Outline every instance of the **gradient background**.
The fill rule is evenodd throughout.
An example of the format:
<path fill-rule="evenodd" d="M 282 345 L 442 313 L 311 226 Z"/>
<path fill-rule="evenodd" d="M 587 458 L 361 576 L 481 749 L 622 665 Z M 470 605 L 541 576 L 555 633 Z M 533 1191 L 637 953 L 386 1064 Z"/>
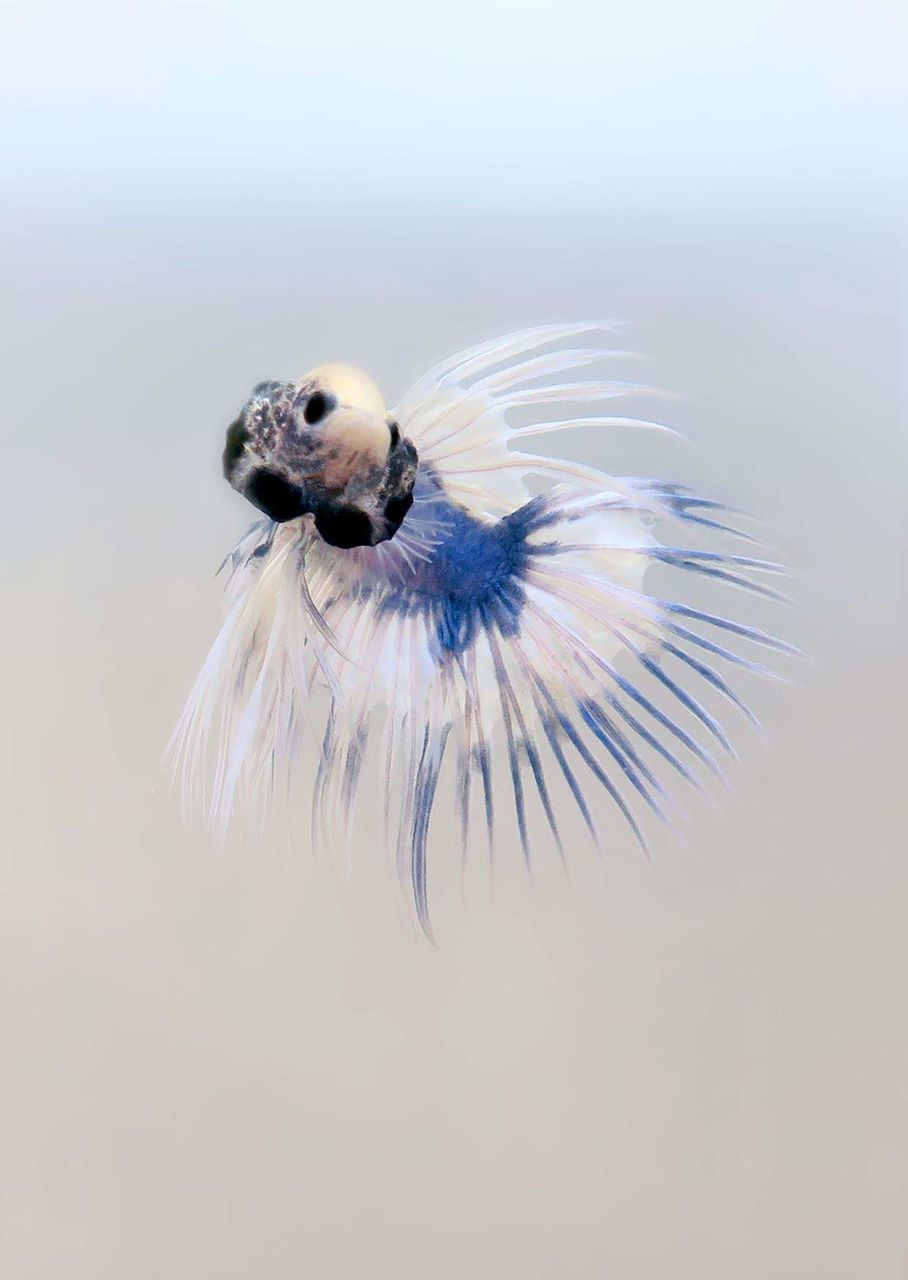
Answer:
<path fill-rule="evenodd" d="M 0 303 L 4 354 L 2 599 L 3 827 L 0 885 L 0 1274 L 6 1280 L 295 1280 L 299 1277 L 893 1278 L 908 1274 L 904 842 L 895 808 L 904 774 L 904 643 L 901 565 L 904 462 L 898 426 L 898 228 L 904 191 L 906 29 L 897 4 L 503 3 L 333 5 L 32 0 L 0 6 L 4 188 Z M 776 548 L 797 570 L 791 614 L 751 611 L 810 651 L 797 688 L 748 689 L 769 728 L 769 747 L 739 734 L 744 764 L 719 807 L 693 806 L 685 843 L 659 837 L 648 866 L 600 805 L 612 844 L 603 860 L 579 847 L 567 880 L 548 856 L 528 884 L 512 841 L 490 880 L 480 852 L 463 893 L 442 821 L 436 824 L 433 895 L 440 950 L 413 942 L 379 853 L 362 848 L 352 874 L 277 843 L 217 845 L 179 813 L 161 780 L 160 753 L 221 614 L 214 568 L 250 515 L 218 476 L 223 429 L 252 383 L 342 357 L 366 365 L 393 399 L 436 358 L 514 326 L 605 315 L 628 319 L 630 344 L 649 353 L 644 377 L 681 395 L 660 412 L 692 438 L 688 447 L 593 436 L 570 447 L 602 465 L 690 479 L 765 514 Z"/>

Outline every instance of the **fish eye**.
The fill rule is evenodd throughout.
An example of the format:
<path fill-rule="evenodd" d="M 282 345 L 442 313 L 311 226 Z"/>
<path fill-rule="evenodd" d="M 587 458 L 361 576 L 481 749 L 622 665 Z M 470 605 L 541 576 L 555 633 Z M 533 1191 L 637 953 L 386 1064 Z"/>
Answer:
<path fill-rule="evenodd" d="M 335 406 L 336 402 L 333 396 L 327 395 L 320 391 L 316 391 L 309 397 L 305 406 L 303 415 L 307 424 L 312 425 L 322 420 Z"/>

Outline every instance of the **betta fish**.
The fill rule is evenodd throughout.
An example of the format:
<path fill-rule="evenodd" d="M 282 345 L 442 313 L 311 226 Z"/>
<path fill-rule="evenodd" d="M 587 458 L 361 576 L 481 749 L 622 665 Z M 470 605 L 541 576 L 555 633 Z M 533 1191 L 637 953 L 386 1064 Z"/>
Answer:
<path fill-rule="evenodd" d="M 532 328 L 461 352 L 424 374 L 390 412 L 371 377 L 347 365 L 324 365 L 295 380 L 257 384 L 227 431 L 222 465 L 227 482 L 262 514 L 229 555 L 226 617 L 175 731 L 171 750 L 187 791 L 200 798 L 214 823 L 224 826 L 235 806 L 258 812 L 300 769 L 303 740 L 317 742 L 310 811 L 312 837 L 339 843 L 348 830 L 370 741 L 377 741 L 382 813 L 367 815 L 370 833 L 381 828 L 419 922 L 431 938 L 427 883 L 430 820 L 442 780 L 457 813 L 464 851 L 477 831 L 490 849 L 506 803 L 526 860 L 539 829 L 564 856 L 562 805 L 575 807 L 594 841 L 599 841 L 593 792 L 601 788 L 645 848 L 643 813 L 665 820 L 674 805 L 671 779 L 700 790 L 706 774 L 721 775 L 717 755 L 735 752 L 717 703 L 755 719 L 730 680 L 735 669 L 770 674 L 758 651 L 793 652 L 792 647 L 720 608 L 704 608 L 686 587 L 694 581 L 781 598 L 765 578 L 782 568 L 732 541 L 756 542 L 734 510 L 681 484 L 636 476 L 613 476 L 581 462 L 530 450 L 533 437 L 575 429 L 669 431 L 662 424 L 605 413 L 607 403 L 641 389 L 597 371 L 622 354 L 606 347 L 611 326 L 576 324 Z"/>

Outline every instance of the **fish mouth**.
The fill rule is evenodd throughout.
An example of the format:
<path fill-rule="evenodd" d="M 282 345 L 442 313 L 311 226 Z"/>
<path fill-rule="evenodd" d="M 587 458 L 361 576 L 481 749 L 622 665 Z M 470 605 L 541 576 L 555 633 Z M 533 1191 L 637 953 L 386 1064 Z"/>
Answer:
<path fill-rule="evenodd" d="M 290 481 L 283 475 L 267 468 L 257 468 L 251 475 L 243 487 L 243 495 L 256 507 L 276 523 L 283 523 L 296 518 L 311 510 L 310 505 L 305 501 L 303 489 Z"/>

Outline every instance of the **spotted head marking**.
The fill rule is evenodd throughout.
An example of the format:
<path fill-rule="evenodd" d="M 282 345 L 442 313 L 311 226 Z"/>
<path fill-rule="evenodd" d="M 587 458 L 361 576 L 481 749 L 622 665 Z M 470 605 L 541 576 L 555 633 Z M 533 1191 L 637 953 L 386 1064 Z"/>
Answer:
<path fill-rule="evenodd" d="M 273 381 L 258 383 L 227 431 L 222 465 L 228 483 L 268 516 L 280 523 L 305 515 L 313 515 L 315 527 L 325 541 L 342 549 L 377 544 L 394 536 L 411 506 L 418 461 L 416 449 L 387 413 L 379 389 L 367 374 L 349 365 L 322 365 L 298 380 L 284 383 Z"/>

